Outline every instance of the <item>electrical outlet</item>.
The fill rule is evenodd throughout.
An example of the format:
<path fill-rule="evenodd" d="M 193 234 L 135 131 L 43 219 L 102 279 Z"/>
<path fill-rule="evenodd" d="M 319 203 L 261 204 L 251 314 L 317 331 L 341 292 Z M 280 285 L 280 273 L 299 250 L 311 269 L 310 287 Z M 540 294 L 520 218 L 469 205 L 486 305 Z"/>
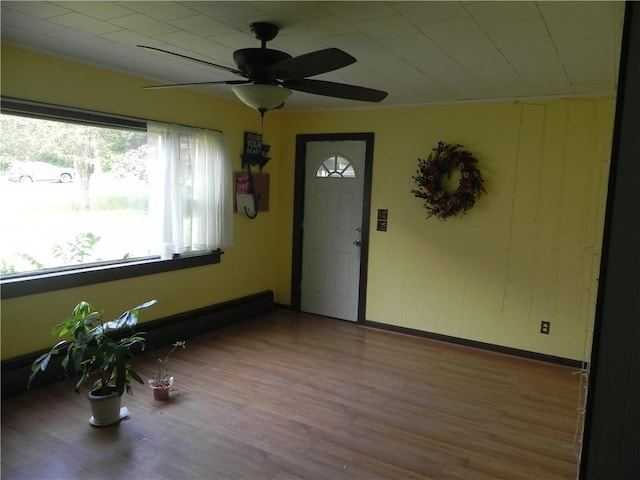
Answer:
<path fill-rule="evenodd" d="M 540 329 L 540 333 L 543 334 L 549 334 L 550 332 L 550 322 L 548 321 L 541 321 Z"/>

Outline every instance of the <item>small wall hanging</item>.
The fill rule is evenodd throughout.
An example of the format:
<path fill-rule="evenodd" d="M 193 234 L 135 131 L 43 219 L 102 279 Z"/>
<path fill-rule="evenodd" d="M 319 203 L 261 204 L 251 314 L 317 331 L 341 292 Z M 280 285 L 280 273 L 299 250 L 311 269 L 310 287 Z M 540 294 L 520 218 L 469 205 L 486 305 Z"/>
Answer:
<path fill-rule="evenodd" d="M 268 211 L 269 207 L 268 203 L 269 195 L 269 175 L 260 173 L 254 174 L 251 170 L 251 166 L 257 166 L 261 173 L 263 168 L 271 158 L 267 156 L 271 146 L 262 144 L 262 135 L 250 132 L 245 132 L 244 139 L 244 148 L 242 156 L 241 154 L 243 173 L 235 173 L 235 179 L 234 179 L 236 195 L 235 208 L 237 212 L 244 213 L 248 218 L 253 219 L 257 218 L 258 211 Z"/>
<path fill-rule="evenodd" d="M 484 181 L 476 165 L 478 161 L 470 152 L 461 149 L 462 145 L 451 145 L 444 142 L 439 142 L 427 159 L 418 159 L 417 175 L 412 177 L 419 189 L 411 190 L 415 197 L 424 199 L 424 207 L 429 213 L 428 218 L 435 216 L 444 220 L 451 216 L 462 215 L 473 206 L 482 193 L 487 193 L 483 186 Z M 448 192 L 443 186 L 443 180 L 450 177 L 455 170 L 459 172 L 460 177 L 457 188 L 452 192 Z"/>
<path fill-rule="evenodd" d="M 252 173 L 250 177 L 246 171 L 243 172 L 234 172 L 235 199 L 234 206 L 234 211 L 244 214 L 250 218 L 253 218 L 259 212 L 269 211 L 270 181 L 270 174 Z"/>

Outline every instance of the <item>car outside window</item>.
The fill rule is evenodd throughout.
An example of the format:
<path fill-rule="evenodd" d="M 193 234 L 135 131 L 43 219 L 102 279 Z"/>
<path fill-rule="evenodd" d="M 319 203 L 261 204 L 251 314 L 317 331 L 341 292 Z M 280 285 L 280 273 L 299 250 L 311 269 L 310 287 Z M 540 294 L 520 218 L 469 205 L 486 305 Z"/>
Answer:
<path fill-rule="evenodd" d="M 73 181 L 76 174 L 74 168 L 67 168 L 55 165 L 45 162 L 27 162 L 12 163 L 7 172 L 7 179 L 12 182 L 29 183 L 40 181 L 67 183 Z"/>

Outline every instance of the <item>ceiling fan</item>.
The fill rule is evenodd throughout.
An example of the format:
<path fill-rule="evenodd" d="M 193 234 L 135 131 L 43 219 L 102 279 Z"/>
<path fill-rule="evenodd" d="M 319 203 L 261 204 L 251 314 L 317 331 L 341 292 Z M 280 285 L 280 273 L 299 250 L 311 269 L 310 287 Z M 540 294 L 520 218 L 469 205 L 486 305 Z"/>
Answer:
<path fill-rule="evenodd" d="M 139 47 L 172 55 L 221 69 L 244 78 L 236 80 L 184 83 L 144 87 L 148 89 L 172 88 L 199 85 L 222 84 L 234 85 L 233 91 L 244 103 L 257 110 L 263 115 L 266 111 L 281 107 L 292 90 L 331 97 L 372 102 L 380 102 L 387 96 L 387 92 L 359 86 L 307 78 L 339 69 L 357 62 L 354 57 L 337 48 L 328 48 L 293 57 L 287 53 L 267 48 L 266 43 L 276 37 L 280 28 L 272 23 L 256 22 L 250 25 L 251 30 L 256 38 L 261 41 L 261 48 L 245 48 L 237 50 L 232 54 L 236 69 L 154 47 L 141 45 Z"/>

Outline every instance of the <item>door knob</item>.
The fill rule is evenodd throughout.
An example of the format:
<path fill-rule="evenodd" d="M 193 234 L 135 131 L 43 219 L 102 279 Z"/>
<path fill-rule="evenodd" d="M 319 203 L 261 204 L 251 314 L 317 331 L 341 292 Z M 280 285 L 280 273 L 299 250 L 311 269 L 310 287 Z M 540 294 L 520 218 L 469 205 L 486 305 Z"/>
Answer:
<path fill-rule="evenodd" d="M 352 243 L 355 245 L 359 247 L 361 246 L 361 240 L 356 240 Z"/>

